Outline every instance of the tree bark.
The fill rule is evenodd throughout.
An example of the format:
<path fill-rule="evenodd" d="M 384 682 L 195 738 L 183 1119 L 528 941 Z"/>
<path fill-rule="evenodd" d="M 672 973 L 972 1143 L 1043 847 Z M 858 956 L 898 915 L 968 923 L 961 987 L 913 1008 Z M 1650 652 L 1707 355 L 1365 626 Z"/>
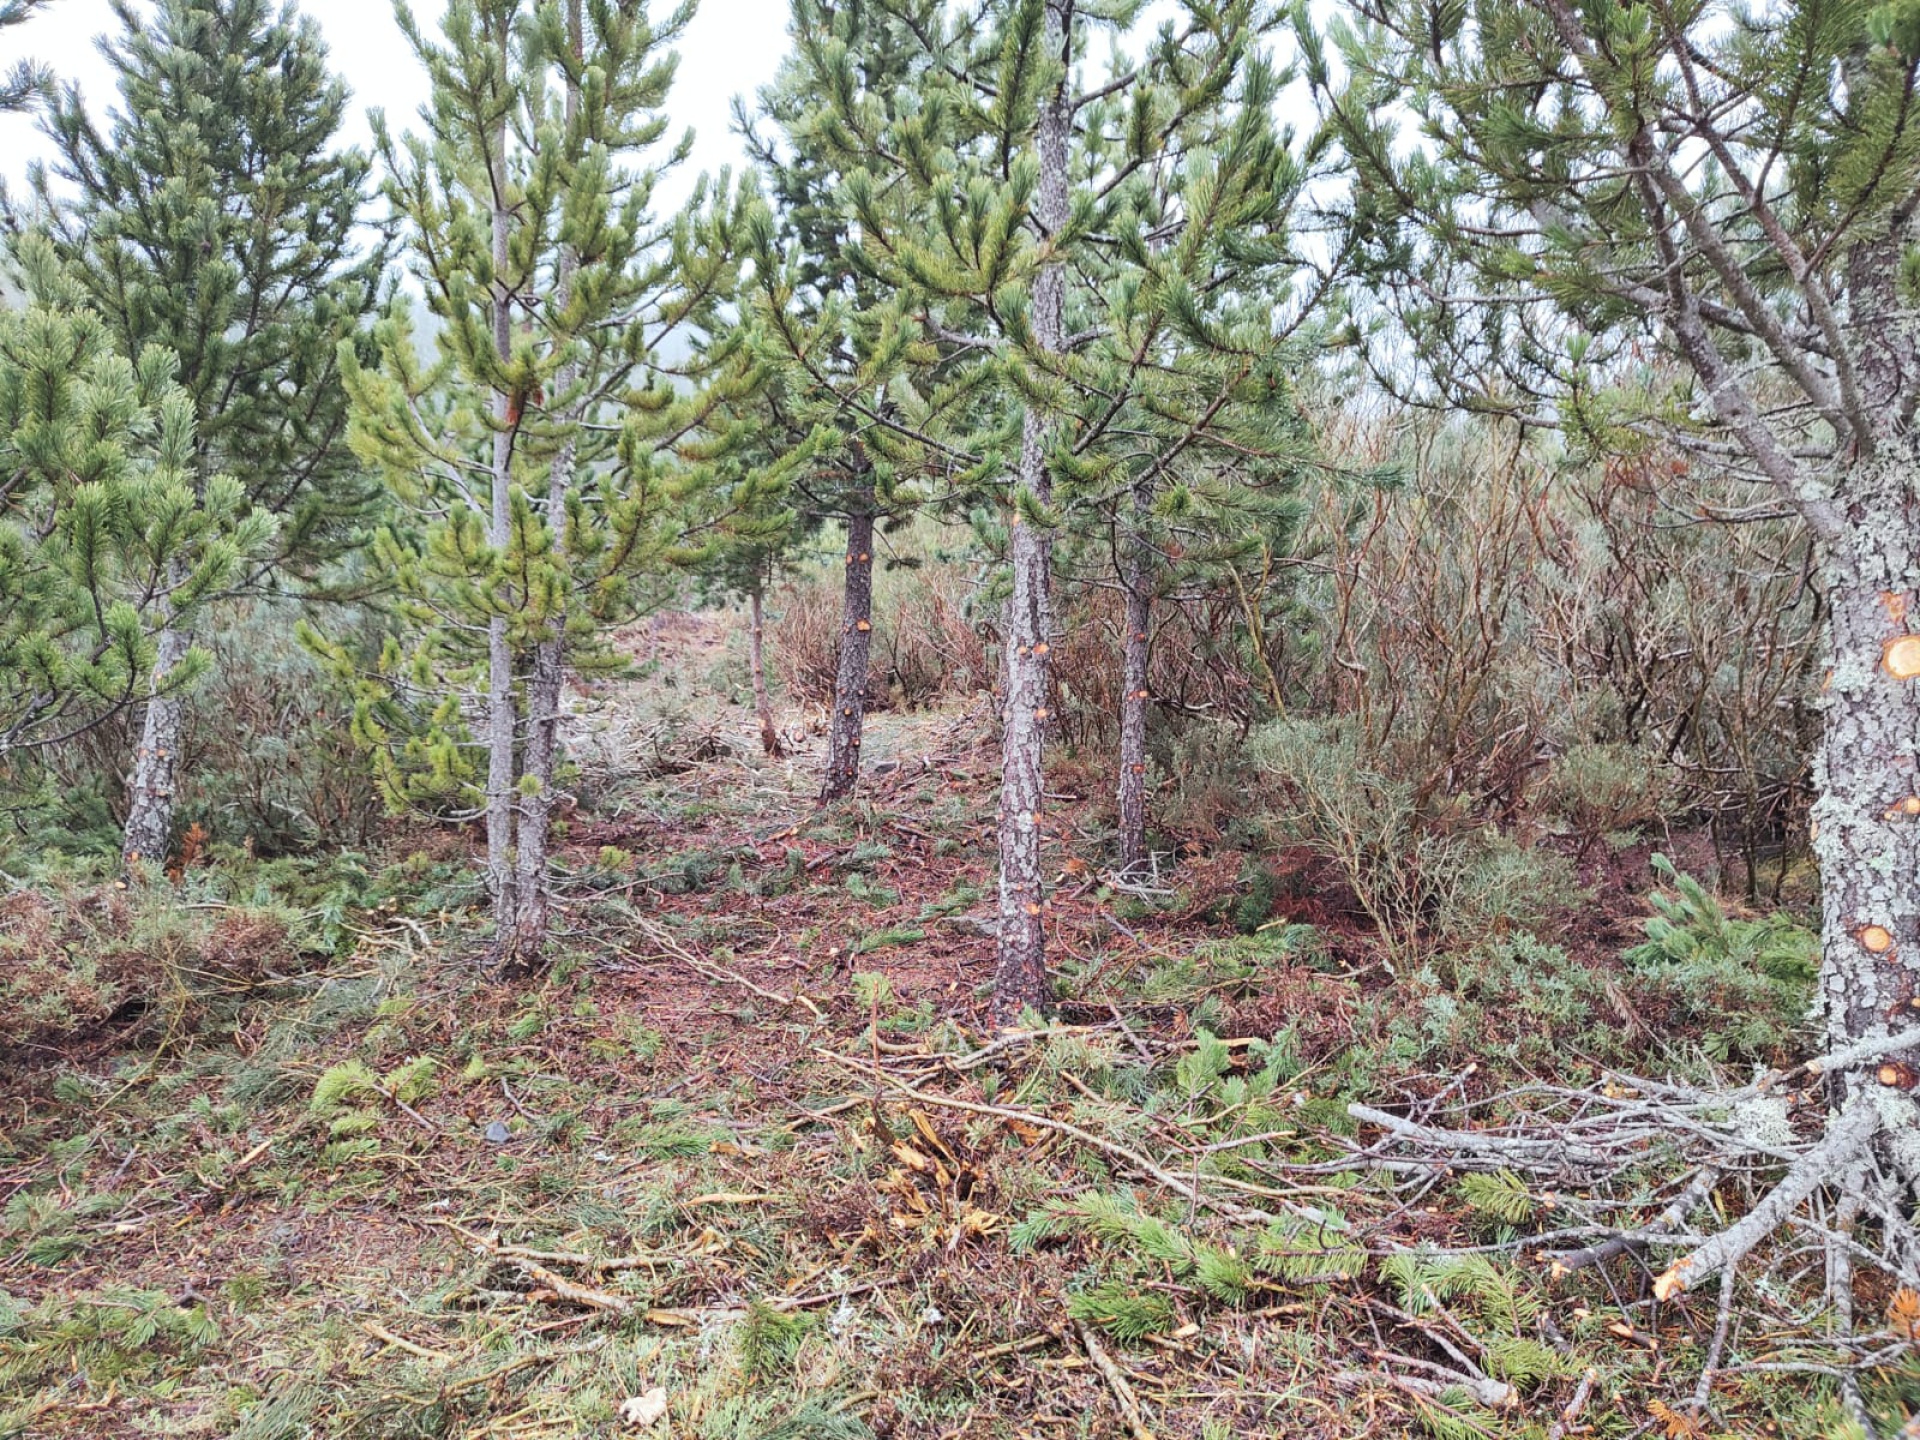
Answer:
<path fill-rule="evenodd" d="M 527 737 L 520 767 L 525 786 L 515 786 L 519 808 L 515 857 L 514 941 L 504 960 L 517 970 L 537 967 L 544 954 L 551 925 L 552 889 L 549 862 L 559 729 L 562 716 L 566 664 L 566 609 L 562 601 L 536 645 L 527 688 Z M 546 522 L 553 534 L 555 563 L 564 568 L 568 562 L 567 507 L 576 455 L 573 439 L 568 436 L 550 468 Z M 570 308 L 579 260 L 572 246 L 561 246 L 554 299 L 556 311 L 563 314 Z M 570 45 L 577 60 L 583 49 L 581 0 L 568 0 L 566 20 Z M 578 368 L 567 363 L 555 375 L 555 399 L 571 404 L 570 392 L 579 380 Z M 579 86 L 568 80 L 564 111 L 569 131 L 577 123 L 580 101 Z"/>
<path fill-rule="evenodd" d="M 827 766 L 820 797 L 822 803 L 850 796 L 857 786 L 869 673 L 872 623 L 874 508 L 870 489 L 847 517 L 848 547 L 843 604 L 843 624 L 833 711 L 830 722 Z"/>
<path fill-rule="evenodd" d="M 1041 858 L 1045 792 L 1044 747 L 1051 674 L 1050 535 L 1022 515 L 1017 495 L 1011 518 L 1010 553 L 1013 586 L 1004 651 L 1007 675 L 1002 784 L 997 827 L 999 858 L 999 932 L 992 1015 L 997 1027 L 1015 1026 L 1028 1008 L 1044 1013 L 1051 1008 L 1051 988 L 1047 970 L 1044 917 L 1047 901 Z M 1049 51 L 1060 58 L 1064 70 L 1042 104 L 1036 133 L 1040 171 L 1035 214 L 1048 238 L 1059 233 L 1068 220 L 1067 155 L 1071 114 L 1067 37 L 1068 0 L 1048 0 L 1046 30 Z M 1032 323 L 1035 340 L 1042 352 L 1059 353 L 1064 343 L 1064 269 L 1057 260 L 1040 268 L 1033 285 Z M 1030 405 L 1024 417 L 1017 484 L 1044 507 L 1051 503 L 1052 489 L 1048 465 L 1049 423 L 1040 411 Z"/>
<path fill-rule="evenodd" d="M 766 675 L 764 648 L 764 618 L 763 587 L 756 582 L 749 594 L 750 613 L 749 617 L 748 650 L 750 677 L 763 750 L 767 757 L 776 759 L 785 754 L 774 719 Z"/>
<path fill-rule="evenodd" d="M 1920 1015 L 1920 802 L 1920 677 L 1899 678 L 1910 669 L 1909 653 L 1920 650 L 1920 596 L 1913 583 L 1920 561 L 1920 440 L 1910 435 L 1884 441 L 1874 459 L 1856 470 L 1848 491 L 1848 524 L 1824 555 L 1832 670 L 1823 690 L 1824 734 L 1815 759 L 1813 821 L 1823 898 L 1822 1006 L 1829 1046 L 1879 1035 Z"/>
<path fill-rule="evenodd" d="M 162 870 L 170 852 L 179 746 L 183 725 L 183 703 L 177 694 L 165 693 L 168 676 L 188 653 L 191 637 L 184 631 L 170 625 L 159 632 L 150 699 L 145 708 L 141 740 L 136 750 L 129 788 L 129 810 L 123 833 L 122 864 L 130 872 L 140 863 Z"/>
<path fill-rule="evenodd" d="M 496 961 L 505 969 L 520 965 L 515 848 L 517 722 L 514 665 L 506 618 L 498 614 L 489 619 L 487 717 L 488 772 L 486 794 L 487 878 L 493 902 Z M 491 318 L 496 356 L 504 365 L 511 357 L 510 300 L 504 277 L 508 270 L 511 215 L 506 199 L 505 120 L 496 129 L 490 167 L 492 183 L 491 236 L 494 271 Z M 512 398 L 504 389 L 496 389 L 493 396 L 493 435 L 490 482 L 490 544 L 503 554 L 511 543 Z M 499 38 L 505 65 L 508 36 L 503 32 Z"/>
<path fill-rule="evenodd" d="M 1152 556 L 1144 529 L 1145 513 L 1151 502 L 1144 486 L 1136 486 L 1133 497 L 1134 528 L 1128 539 L 1128 556 L 1124 578 L 1125 612 L 1122 646 L 1123 684 L 1120 718 L 1120 769 L 1118 791 L 1121 868 L 1123 875 L 1150 868 L 1151 858 L 1147 843 L 1146 742 L 1149 696 L 1148 670 L 1152 600 Z"/>

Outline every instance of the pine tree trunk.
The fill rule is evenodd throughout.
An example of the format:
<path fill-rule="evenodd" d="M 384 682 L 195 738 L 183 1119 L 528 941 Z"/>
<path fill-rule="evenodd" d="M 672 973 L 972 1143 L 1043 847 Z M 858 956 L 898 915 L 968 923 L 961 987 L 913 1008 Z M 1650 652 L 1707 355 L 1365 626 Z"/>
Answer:
<path fill-rule="evenodd" d="M 1127 618 L 1120 646 L 1123 681 L 1119 703 L 1119 869 L 1122 874 L 1144 873 L 1152 864 L 1152 856 L 1146 847 L 1146 706 L 1152 697 L 1146 683 L 1148 624 L 1152 624 L 1152 575 L 1144 554 L 1145 541 L 1135 539 L 1135 554 L 1127 566 Z"/>
<path fill-rule="evenodd" d="M 537 642 L 527 688 L 527 736 L 520 769 L 526 784 L 520 789 L 515 858 L 514 942 L 505 960 L 516 969 L 529 970 L 541 964 L 550 932 L 552 896 L 549 856 L 566 664 L 566 612 L 563 604 L 547 621 L 546 635 Z M 567 565 L 567 509 L 576 455 L 572 437 L 566 439 L 550 469 L 546 522 L 553 534 L 556 564 Z M 563 245 L 556 274 L 555 309 L 562 314 L 570 307 L 579 261 L 572 248 Z M 580 0 L 568 0 L 566 20 L 570 46 L 578 58 L 583 44 Z M 578 382 L 578 370 L 569 364 L 560 368 L 555 379 L 555 400 L 565 398 Z M 577 84 L 568 83 L 564 112 L 570 128 L 577 122 L 580 99 Z"/>
<path fill-rule="evenodd" d="M 750 614 L 749 619 L 748 646 L 750 677 L 763 750 L 769 758 L 779 759 L 784 752 L 774 720 L 766 674 L 764 648 L 764 611 L 762 586 L 756 583 L 749 593 Z"/>
<path fill-rule="evenodd" d="M 185 631 L 169 626 L 159 631 L 151 697 L 145 708 L 141 740 L 135 754 L 129 789 L 129 810 L 123 834 L 122 862 L 130 872 L 140 862 L 162 871 L 169 854 L 173 827 L 174 798 L 184 706 L 177 694 L 163 693 L 169 672 L 187 655 L 191 640 Z"/>
<path fill-rule="evenodd" d="M 1124 577 L 1125 613 L 1122 647 L 1123 685 L 1120 719 L 1120 769 L 1118 789 L 1121 871 L 1125 874 L 1148 870 L 1152 862 L 1147 842 L 1146 743 L 1149 701 L 1148 666 L 1152 595 L 1151 556 L 1147 539 L 1137 526 L 1149 499 L 1138 489 L 1135 494 L 1136 530 L 1129 538 L 1129 556 Z"/>
<path fill-rule="evenodd" d="M 512 651 L 505 616 L 493 616 L 488 625 L 487 747 L 489 756 L 486 795 L 487 875 L 494 909 L 496 963 L 510 970 L 520 965 L 515 848 L 517 722 Z M 511 505 L 512 399 L 505 391 L 496 390 L 493 397 L 494 434 L 492 446 L 489 543 L 504 553 L 511 543 Z M 509 267 L 510 212 L 506 202 L 505 121 L 496 129 L 492 171 L 491 241 L 495 276 L 505 276 Z M 495 279 L 492 300 L 492 328 L 496 356 L 504 363 L 511 358 L 510 302 L 504 280 Z M 506 61 L 507 35 L 500 35 L 503 65 Z"/>
<path fill-rule="evenodd" d="M 852 795 L 858 781 L 871 649 L 873 578 L 873 547 L 875 520 L 871 490 L 847 517 L 848 547 L 843 604 L 843 626 L 825 777 L 820 795 L 822 803 Z"/>
<path fill-rule="evenodd" d="M 1920 1020 L 1920 804 L 1920 597 L 1913 584 L 1920 567 L 1920 436 L 1883 439 L 1880 455 L 1856 471 L 1849 486 L 1849 525 L 1822 557 L 1829 608 L 1831 676 L 1823 691 L 1824 728 L 1815 763 L 1813 819 L 1823 898 L 1822 1006 L 1828 1039 L 1835 1045 L 1884 1034 Z"/>
<path fill-rule="evenodd" d="M 1045 1013 L 1052 1007 L 1043 924 L 1047 902 L 1041 856 L 1045 793 L 1044 746 L 1051 673 L 1051 536 L 1023 516 L 1015 504 L 1009 544 L 1013 586 L 1005 645 L 1007 688 L 1003 735 L 1003 775 L 997 826 L 999 858 L 999 933 L 992 1013 L 996 1026 L 1014 1026 L 1028 1008 Z M 1036 216 L 1049 235 L 1058 233 L 1068 220 L 1067 150 L 1071 115 L 1067 73 L 1046 97 L 1038 122 L 1037 146 L 1040 169 Z M 1032 314 L 1034 337 L 1041 350 L 1058 353 L 1064 345 L 1064 273 L 1060 263 L 1046 265 L 1034 279 Z M 1024 418 L 1018 484 L 1044 506 L 1052 500 L 1047 454 L 1050 430 L 1045 415 L 1030 406 Z M 1047 35 L 1050 52 L 1064 54 L 1066 0 L 1047 0 Z"/>
<path fill-rule="evenodd" d="M 557 754 L 565 675 L 565 642 L 558 628 L 564 625 L 564 614 L 552 620 L 557 632 L 537 644 L 527 685 L 528 734 L 521 769 L 526 784 L 521 788 L 515 854 L 515 939 L 508 962 L 517 969 L 532 969 L 539 964 L 547 942 L 551 918 L 551 883 L 549 859 Z M 570 464 L 570 456 L 555 465 Z"/>

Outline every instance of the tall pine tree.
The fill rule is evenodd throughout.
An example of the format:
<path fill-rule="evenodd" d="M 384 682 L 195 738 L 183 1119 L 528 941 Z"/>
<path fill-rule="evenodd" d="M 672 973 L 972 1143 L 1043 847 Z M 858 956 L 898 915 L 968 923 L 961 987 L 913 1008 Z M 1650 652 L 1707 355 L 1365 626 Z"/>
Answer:
<path fill-rule="evenodd" d="M 790 486 L 802 534 L 829 520 L 841 524 L 846 541 L 837 670 L 819 798 L 829 802 L 853 794 L 859 780 L 874 624 L 874 582 L 880 533 L 905 524 L 942 496 L 922 481 L 939 466 L 920 436 L 889 422 L 893 406 L 885 396 L 916 338 L 887 283 L 859 261 L 857 223 L 841 193 L 848 176 L 872 162 L 871 143 L 913 109 L 919 73 L 929 60 L 909 21 L 875 0 L 794 0 L 790 25 L 794 48 L 775 82 L 761 92 L 758 119 L 740 116 L 774 215 L 755 253 L 757 332 L 762 352 L 781 380 L 769 396 L 768 415 L 790 456 L 807 453 Z M 925 197 L 904 186 L 893 197 L 926 213 Z"/>
<path fill-rule="evenodd" d="M 119 87 L 119 104 L 100 124 L 73 85 L 51 103 L 45 121 L 57 158 L 32 174 L 39 210 L 13 219 L 43 231 L 125 354 L 160 345 L 177 356 L 177 379 L 194 406 L 196 484 L 222 473 L 240 478 L 248 502 L 278 518 L 276 549 L 240 579 L 255 585 L 310 580 L 359 536 L 377 493 L 348 450 L 337 348 L 375 307 L 386 257 L 359 227 L 367 160 L 337 143 L 349 93 L 331 73 L 316 24 L 265 0 L 160 0 L 151 17 L 128 0 L 113 0 L 121 34 L 102 45 Z M 167 676 L 192 647 L 183 622 L 162 628 L 153 691 L 132 772 L 124 849 L 128 859 L 163 859 L 169 848 L 182 716 L 179 688 Z"/>
<path fill-rule="evenodd" d="M 684 5 L 656 25 L 644 5 L 603 0 L 453 0 L 436 41 L 404 22 L 433 85 L 424 134 L 380 141 L 416 277 L 439 326 L 433 361 L 423 361 L 403 310 L 381 325 L 378 370 L 342 351 L 354 404 L 353 443 L 425 527 L 383 534 L 379 553 L 397 574 L 415 630 L 410 651 L 390 650 L 381 675 L 369 679 L 357 724 L 380 758 L 392 800 L 472 809 L 485 816 L 497 959 L 510 970 L 540 963 L 551 923 L 550 837 L 565 673 L 614 664 L 602 627 L 625 611 L 629 577 L 640 557 L 663 558 L 667 542 L 649 528 L 677 501 L 671 469 L 712 412 L 757 383 L 740 347 L 703 338 L 736 282 L 731 237 L 755 202 L 723 181 L 664 224 L 650 213 L 656 180 L 685 144 L 654 160 L 675 63 L 667 47 L 692 12 Z"/>

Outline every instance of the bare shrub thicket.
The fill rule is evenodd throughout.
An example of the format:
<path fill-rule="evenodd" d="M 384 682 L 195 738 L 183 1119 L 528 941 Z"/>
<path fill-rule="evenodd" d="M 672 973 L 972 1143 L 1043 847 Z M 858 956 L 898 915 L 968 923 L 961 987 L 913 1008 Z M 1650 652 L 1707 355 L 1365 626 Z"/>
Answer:
<path fill-rule="evenodd" d="M 968 566 L 932 558 L 914 566 L 881 566 L 876 572 L 867 704 L 874 709 L 925 708 L 945 698 L 974 693 L 991 685 L 993 672 L 985 638 L 972 607 L 973 575 Z M 770 628 L 769 662 L 788 698 L 800 706 L 829 708 L 833 702 L 842 622 L 841 582 L 838 574 L 820 573 L 800 577 L 781 587 L 770 602 L 776 615 Z"/>
<path fill-rule="evenodd" d="M 1564 461 L 1507 430 L 1454 424 L 1349 427 L 1341 451 L 1358 462 L 1402 461 L 1405 483 L 1368 492 L 1323 490 L 1309 519 L 1297 582 L 1312 631 L 1259 637 L 1294 715 L 1338 720 L 1327 747 L 1402 787 L 1421 828 L 1457 829 L 1463 816 L 1494 822 L 1526 839 L 1557 831 L 1583 853 L 1609 836 L 1659 822 L 1707 824 L 1753 882 L 1798 831 L 1814 722 L 1811 703 L 1820 606 L 1806 582 L 1804 547 L 1735 485 L 1698 475 L 1695 508 L 1677 512 L 1658 501 L 1645 471 L 1670 463 L 1653 455 L 1596 466 Z"/>
<path fill-rule="evenodd" d="M 216 660 L 207 678 L 187 695 L 175 811 L 176 837 L 197 826 L 211 844 L 244 848 L 263 856 L 305 851 L 324 844 L 366 845 L 384 813 L 374 780 L 350 733 L 352 701 L 295 636 L 296 606 L 256 600 L 232 613 L 221 625 L 196 636 Z M 47 819 L 65 838 L 66 848 L 89 848 L 75 839 L 94 839 L 102 849 L 114 846 L 126 809 L 126 762 L 139 734 L 139 712 L 129 711 L 41 756 Z M 369 619 L 367 644 L 377 645 L 377 625 Z"/>

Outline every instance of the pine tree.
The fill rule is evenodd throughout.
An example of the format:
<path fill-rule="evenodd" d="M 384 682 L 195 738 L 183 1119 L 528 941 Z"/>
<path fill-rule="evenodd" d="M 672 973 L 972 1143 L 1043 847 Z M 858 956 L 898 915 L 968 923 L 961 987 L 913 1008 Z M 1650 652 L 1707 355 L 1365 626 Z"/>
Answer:
<path fill-rule="evenodd" d="M 1056 536 L 1128 505 L 1131 636 L 1146 636 L 1152 517 L 1162 485 L 1179 511 L 1212 452 L 1279 456 L 1291 416 L 1266 280 L 1295 265 L 1284 244 L 1284 215 L 1299 178 L 1270 124 L 1274 79 L 1254 50 L 1268 18 L 1254 3 L 1186 4 L 1139 58 L 1096 85 L 1081 78 L 1094 36 L 1127 33 L 1141 6 L 1078 7 L 1061 0 L 1008 0 L 957 13 L 927 0 L 893 0 L 873 5 L 918 46 L 914 103 L 890 110 L 862 92 L 849 48 L 861 31 L 819 45 L 815 90 L 832 105 L 813 133 L 842 152 L 839 194 L 854 272 L 872 278 L 878 298 L 848 322 L 872 355 L 857 385 L 833 387 L 837 400 L 904 453 L 922 457 L 961 498 L 988 501 L 987 538 L 1008 560 L 1010 591 L 1003 612 L 1004 731 L 1000 818 L 1000 942 L 995 1009 L 1002 1024 L 1046 1006 L 1043 748 L 1051 701 Z M 1144 639 L 1130 640 L 1129 791 L 1143 774 Z M 1130 851 L 1144 848 L 1144 807 L 1129 802 Z"/>
<path fill-rule="evenodd" d="M 201 485 L 220 472 L 241 478 L 248 503 L 278 518 L 276 550 L 239 579 L 258 585 L 308 579 L 357 539 L 376 494 L 344 444 L 346 408 L 335 351 L 375 306 L 386 257 L 358 228 L 368 161 L 336 144 L 349 95 L 327 69 L 325 48 L 314 23 L 260 0 L 162 0 L 150 20 L 128 0 L 114 0 L 121 35 L 102 47 L 117 78 L 121 103 L 100 126 L 72 85 L 50 104 L 45 121 L 58 158 L 32 172 L 39 213 L 14 213 L 13 222 L 43 231 L 125 354 L 160 345 L 177 356 L 177 381 L 193 402 L 197 435 L 191 469 Z M 169 847 L 182 715 L 178 686 L 165 676 L 192 647 L 189 632 L 172 625 L 160 635 L 154 691 L 134 764 L 124 848 L 127 856 L 164 857 Z"/>
<path fill-rule="evenodd" d="M 1092 177 L 1119 177 L 1100 236 L 1076 251 L 1073 329 L 1080 340 L 1057 371 L 1069 440 L 1056 464 L 1075 509 L 1091 510 L 1094 523 L 1068 529 L 1093 541 L 1074 548 L 1114 557 L 1105 583 L 1117 583 L 1124 601 L 1118 791 L 1120 871 L 1125 875 L 1149 867 L 1146 782 L 1150 651 L 1155 602 L 1160 595 L 1218 582 L 1249 546 L 1285 546 L 1293 491 L 1313 457 L 1309 433 L 1293 397 L 1292 373 L 1306 366 L 1332 275 L 1316 274 L 1306 295 L 1289 291 L 1304 263 L 1292 245 L 1287 221 L 1309 176 L 1272 125 L 1278 77 L 1254 47 L 1258 18 L 1250 6 L 1234 6 L 1187 17 L 1209 38 L 1203 46 L 1158 45 L 1130 84 L 1085 107 L 1080 165 Z M 1165 131 L 1158 155 L 1126 173 L 1146 125 Z M 1097 561 L 1085 578 L 1100 584 Z"/>
<path fill-rule="evenodd" d="M 363 367 L 343 348 L 356 450 L 382 472 L 424 529 L 383 533 L 378 553 L 397 576 L 415 632 L 410 653 L 394 648 L 366 686 L 356 725 L 377 754 L 394 803 L 470 807 L 485 815 L 497 959 L 512 970 L 540 962 L 551 918 L 549 850 L 565 672 L 617 665 L 602 628 L 628 610 L 630 576 L 641 559 L 664 559 L 667 542 L 651 528 L 679 503 L 674 456 L 716 411 L 759 383 L 740 346 L 703 338 L 735 283 L 732 236 L 756 202 L 725 179 L 663 224 L 649 210 L 662 165 L 683 157 L 684 141 L 661 161 L 635 160 L 660 141 L 674 60 L 666 49 L 692 12 L 684 5 L 656 25 L 643 5 L 522 0 L 454 0 L 436 42 L 404 22 L 434 85 L 425 135 L 379 141 L 391 178 L 387 186 L 438 329 L 435 361 L 423 361 L 402 308 L 379 327 L 381 368 Z M 659 347 L 680 339 L 687 358 L 670 365 Z"/>
<path fill-rule="evenodd" d="M 165 667 L 157 663 L 166 638 L 184 633 L 197 613 L 271 546 L 273 518 L 247 504 L 240 484 L 226 475 L 197 480 L 193 405 L 174 379 L 174 356 L 153 346 L 131 361 L 117 351 L 109 327 L 85 308 L 43 243 L 22 246 L 27 305 L 0 313 L 0 466 L 9 478 L 0 491 L 0 765 L 17 777 L 12 763 L 78 737 L 131 705 L 192 685 L 210 664 L 205 651 L 183 646 Z"/>
<path fill-rule="evenodd" d="M 785 755 L 772 707 L 765 656 L 765 602 L 767 593 L 811 523 L 794 505 L 794 476 L 831 437 L 796 437 L 776 380 L 763 373 L 760 385 L 739 394 L 707 419 L 704 439 L 685 450 L 691 466 L 682 488 L 690 498 L 682 542 L 665 556 L 671 564 L 693 575 L 706 598 L 744 596 L 748 605 L 748 670 L 763 752 L 771 759 Z"/>
<path fill-rule="evenodd" d="M 847 798 L 858 786 L 874 624 L 873 603 L 878 534 L 903 526 L 938 498 L 922 482 L 932 458 L 921 437 L 889 424 L 890 402 L 883 397 L 905 362 L 912 336 L 879 277 L 859 262 L 856 220 L 840 192 L 847 178 L 873 160 L 867 143 L 910 109 L 926 54 L 908 23 L 874 0 L 794 0 L 790 29 L 795 47 L 774 84 L 761 91 L 759 116 L 776 134 L 769 136 L 743 113 L 739 118 L 772 205 L 773 226 L 761 235 L 754 265 L 758 346 L 782 381 L 769 410 L 789 454 L 809 457 L 791 482 L 802 535 L 828 519 L 843 525 L 846 544 L 836 679 L 820 795 L 822 802 Z"/>

